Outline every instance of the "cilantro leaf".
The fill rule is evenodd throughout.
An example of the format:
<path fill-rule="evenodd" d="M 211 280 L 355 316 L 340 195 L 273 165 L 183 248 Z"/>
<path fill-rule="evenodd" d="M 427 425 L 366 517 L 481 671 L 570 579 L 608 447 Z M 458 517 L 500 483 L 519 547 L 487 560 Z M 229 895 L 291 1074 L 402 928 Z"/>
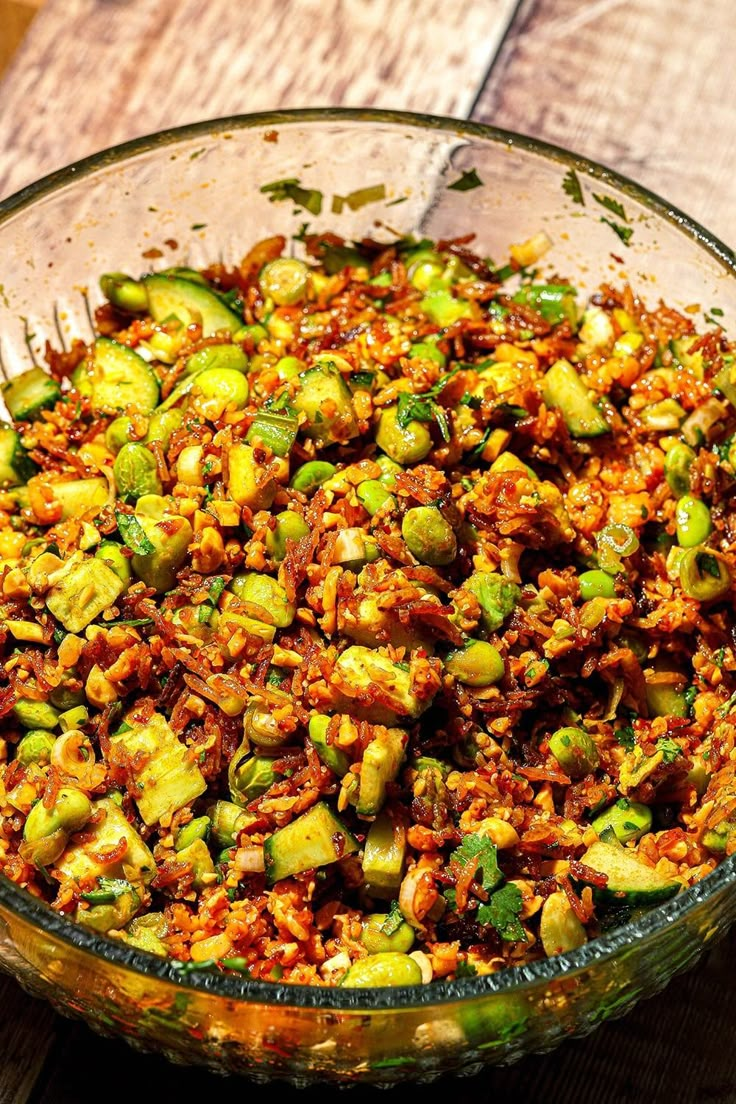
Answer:
<path fill-rule="evenodd" d="M 663 762 L 668 765 L 672 763 L 682 754 L 682 750 L 680 746 L 676 741 L 669 737 L 664 737 L 656 740 L 656 748 L 663 753 Z"/>
<path fill-rule="evenodd" d="M 147 556 L 155 551 L 154 545 L 147 536 L 139 521 L 135 515 L 116 510 L 115 513 L 118 530 L 125 544 L 135 553 Z"/>
<path fill-rule="evenodd" d="M 629 725 L 615 730 L 614 735 L 619 744 L 628 750 L 632 750 L 636 743 L 635 731 L 633 727 Z"/>
<path fill-rule="evenodd" d="M 464 171 L 460 177 L 452 183 L 447 186 L 448 190 L 453 190 L 463 192 L 471 190 L 475 188 L 483 186 L 483 183 L 474 167 L 472 169 Z"/>
<path fill-rule="evenodd" d="M 562 187 L 566 194 L 571 198 L 573 202 L 581 205 L 585 205 L 585 201 L 579 179 L 574 169 L 570 169 L 563 178 Z"/>
<path fill-rule="evenodd" d="M 523 927 L 518 918 L 523 906 L 522 894 L 518 886 L 509 883 L 492 893 L 487 904 L 482 904 L 479 908 L 477 914 L 478 923 L 494 927 L 504 941 L 524 940 L 526 936 Z"/>
<path fill-rule="evenodd" d="M 462 960 L 458 964 L 455 970 L 455 978 L 461 978 L 477 976 L 477 968 L 470 962 L 466 960 Z"/>
<path fill-rule="evenodd" d="M 621 240 L 624 245 L 628 246 L 633 233 L 633 227 L 620 225 L 612 220 L 605 217 L 601 217 L 600 221 L 610 226 Z"/>
<path fill-rule="evenodd" d="M 465 836 L 461 844 L 452 854 L 450 859 L 463 867 L 473 860 L 477 858 L 477 865 L 474 879 L 479 882 L 487 892 L 495 888 L 503 878 L 497 862 L 497 848 L 488 837 L 475 834 L 470 834 Z"/>
<path fill-rule="evenodd" d="M 624 208 L 620 202 L 609 196 L 593 193 L 593 199 L 599 204 L 620 218 L 625 222 L 629 221 Z"/>
<path fill-rule="evenodd" d="M 404 918 L 399 908 L 398 901 L 394 900 L 391 904 L 389 912 L 380 929 L 383 934 L 390 936 L 394 934 L 401 926 L 404 921 Z"/>

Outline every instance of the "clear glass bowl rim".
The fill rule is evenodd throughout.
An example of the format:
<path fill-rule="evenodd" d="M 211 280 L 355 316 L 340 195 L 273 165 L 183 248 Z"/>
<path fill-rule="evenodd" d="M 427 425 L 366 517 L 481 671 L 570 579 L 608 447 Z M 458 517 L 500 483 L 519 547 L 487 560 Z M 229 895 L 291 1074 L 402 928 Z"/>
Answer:
<path fill-rule="evenodd" d="M 527 965 L 508 968 L 497 973 L 422 986 L 364 989 L 323 988 L 251 980 L 207 970 L 189 973 L 173 962 L 94 933 L 59 914 L 0 875 L 0 906 L 52 937 L 82 952 L 150 978 L 168 982 L 185 991 L 205 992 L 232 1002 L 311 1008 L 326 1013 L 434 1008 L 491 995 L 519 993 L 578 975 L 594 965 L 610 960 L 638 940 L 651 938 L 687 918 L 695 909 L 736 884 L 736 854 L 720 864 L 711 874 L 647 915 L 610 932 L 573 951 Z M 306 108 L 230 116 L 163 130 L 105 149 L 49 174 L 0 201 L 0 227 L 16 213 L 72 183 L 145 152 L 198 137 L 237 130 L 328 122 L 405 127 L 447 133 L 517 148 L 609 184 L 690 236 L 732 276 L 736 276 L 736 254 L 723 242 L 695 220 L 653 192 L 600 163 L 544 141 L 493 126 L 455 118 L 389 110 L 349 108 Z"/>

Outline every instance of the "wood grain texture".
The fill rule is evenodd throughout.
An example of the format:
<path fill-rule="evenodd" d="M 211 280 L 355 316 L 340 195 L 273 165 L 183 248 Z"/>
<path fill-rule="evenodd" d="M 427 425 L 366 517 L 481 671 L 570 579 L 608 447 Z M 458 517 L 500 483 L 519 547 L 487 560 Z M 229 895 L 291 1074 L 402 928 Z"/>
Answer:
<path fill-rule="evenodd" d="M 45 1002 L 33 999 L 23 992 L 14 980 L 0 974 L 0 1056 L 0 1104 L 26 1104 L 36 1084 L 60 1028 L 62 1021 Z"/>
<path fill-rule="evenodd" d="M 736 9 L 733 0 L 710 0 L 707 7 L 685 0 L 660 0 L 644 3 L 631 0 L 524 0 L 474 112 L 474 118 L 546 139 L 596 159 L 646 185 L 693 216 L 733 246 L 736 242 L 736 178 L 733 167 L 736 154 L 736 109 L 730 53 L 736 34 Z"/>
<path fill-rule="evenodd" d="M 332 105 L 396 107 L 439 114 L 465 115 L 472 105 L 514 9 L 514 0 L 476 0 L 471 4 L 424 0 L 252 0 L 247 3 L 209 0 L 48 0 L 3 82 L 0 97 L 0 128 L 4 148 L 0 156 L 0 195 L 6 195 L 39 176 L 108 145 L 167 127 L 223 115 L 287 107 Z"/>

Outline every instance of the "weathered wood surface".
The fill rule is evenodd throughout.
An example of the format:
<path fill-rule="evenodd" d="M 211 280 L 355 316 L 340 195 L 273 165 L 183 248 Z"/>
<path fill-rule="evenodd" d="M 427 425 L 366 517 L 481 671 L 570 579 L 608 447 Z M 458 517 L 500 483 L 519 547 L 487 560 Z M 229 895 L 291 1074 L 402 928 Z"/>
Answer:
<path fill-rule="evenodd" d="M 0 196 L 97 149 L 156 129 L 225 114 L 294 106 L 345 105 L 379 106 L 472 117 L 544 138 L 609 164 L 665 195 L 732 244 L 736 241 L 736 128 L 730 55 L 736 30 L 734 0 L 711 0 L 707 7 L 687 0 L 475 0 L 471 4 L 432 0 L 229 0 L 46 0 L 0 86 Z M 555 1053 L 443 1087 L 482 1100 L 544 1100 L 549 1104 L 736 1101 L 736 1050 L 729 1041 L 736 1019 L 735 938 L 715 949 L 703 965 L 622 1021 L 605 1025 L 587 1039 L 570 1042 Z M 153 1099 L 164 1085 L 166 1098 L 185 1101 L 243 1090 L 206 1074 L 170 1067 L 160 1058 L 136 1055 L 122 1043 L 99 1039 L 82 1026 L 65 1021 L 6 979 L 0 979 L 0 1104 L 80 1104 Z M 338 1101 L 336 1090 L 283 1093 L 290 1102 Z M 265 1090 L 247 1086 L 249 1099 L 265 1100 Z M 352 1099 L 375 1098 L 373 1090 L 353 1090 Z M 396 1101 L 406 1089 L 387 1094 Z"/>

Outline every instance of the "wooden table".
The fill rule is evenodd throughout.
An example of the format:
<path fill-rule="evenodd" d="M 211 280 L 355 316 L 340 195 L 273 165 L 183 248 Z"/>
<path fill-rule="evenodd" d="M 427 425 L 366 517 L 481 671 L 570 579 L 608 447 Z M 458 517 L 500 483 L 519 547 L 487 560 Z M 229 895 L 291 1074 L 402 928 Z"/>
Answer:
<path fill-rule="evenodd" d="M 0 196 L 95 150 L 137 135 L 194 120 L 279 107 L 334 105 L 372 105 L 470 117 L 544 138 L 604 162 L 660 192 L 733 245 L 734 241 L 736 114 L 730 51 L 736 31 L 735 0 L 551 0 L 219 0 L 46 0 L 0 86 Z M 736 1025 L 736 940 L 730 939 L 713 951 L 701 970 L 682 978 L 621 1022 L 606 1024 L 587 1040 L 572 1041 L 551 1056 L 537 1057 L 443 1088 L 485 1100 L 542 1099 L 548 1102 L 736 1101 L 736 1053 L 731 1033 Z M 246 1092 L 251 1099 L 265 1100 L 265 1090 L 170 1066 L 157 1057 L 137 1056 L 122 1043 L 99 1039 L 81 1025 L 66 1022 L 8 981 L 0 982 L 0 1104 L 82 1104 L 163 1098 L 183 1101 Z M 336 1090 L 284 1094 L 289 1102 L 338 1100 Z M 352 1099 L 376 1094 L 361 1088 Z"/>

